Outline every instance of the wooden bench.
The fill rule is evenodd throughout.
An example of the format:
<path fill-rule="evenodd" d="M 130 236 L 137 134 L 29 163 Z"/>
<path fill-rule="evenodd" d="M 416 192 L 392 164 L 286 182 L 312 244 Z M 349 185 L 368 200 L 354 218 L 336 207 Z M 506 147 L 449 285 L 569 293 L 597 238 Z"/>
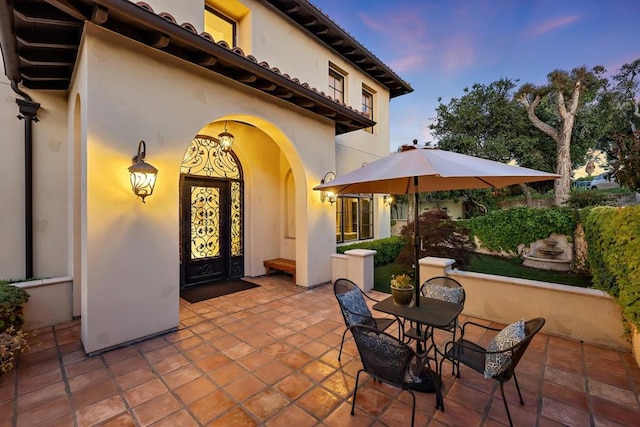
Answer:
<path fill-rule="evenodd" d="M 266 269 L 267 276 L 269 276 L 272 269 L 275 270 L 284 272 L 289 273 L 293 275 L 293 279 L 294 285 L 296 282 L 296 261 L 282 258 L 278 258 L 274 259 L 264 260 L 263 263 Z"/>

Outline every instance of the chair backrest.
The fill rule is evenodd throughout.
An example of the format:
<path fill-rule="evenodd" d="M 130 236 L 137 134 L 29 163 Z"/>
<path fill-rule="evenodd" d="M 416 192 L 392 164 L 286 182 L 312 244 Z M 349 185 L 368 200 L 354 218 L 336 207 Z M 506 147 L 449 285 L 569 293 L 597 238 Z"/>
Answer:
<path fill-rule="evenodd" d="M 386 333 L 369 326 L 363 325 L 355 325 L 350 327 L 365 371 L 369 374 L 378 379 L 398 387 L 403 387 L 408 370 L 415 354 L 409 345 Z"/>
<path fill-rule="evenodd" d="M 545 318 L 535 318 L 525 322 L 525 338 L 521 341 L 510 348 L 503 351 L 511 351 L 511 360 L 507 369 L 501 373 L 494 377 L 495 378 L 501 381 L 506 381 L 510 379 L 515 369 L 535 335 L 541 330 L 545 323 Z"/>
<path fill-rule="evenodd" d="M 353 282 L 348 279 L 341 278 L 334 281 L 334 293 L 339 304 L 345 323 L 347 327 L 358 324 L 363 324 L 371 326 L 375 326 L 375 322 L 371 313 L 367 305 L 361 289 Z"/>
<path fill-rule="evenodd" d="M 431 278 L 424 282 L 421 287 L 421 292 L 423 296 L 444 301 L 457 303 L 463 305 L 465 304 L 466 295 L 463 286 L 456 280 L 447 276 L 438 276 Z"/>

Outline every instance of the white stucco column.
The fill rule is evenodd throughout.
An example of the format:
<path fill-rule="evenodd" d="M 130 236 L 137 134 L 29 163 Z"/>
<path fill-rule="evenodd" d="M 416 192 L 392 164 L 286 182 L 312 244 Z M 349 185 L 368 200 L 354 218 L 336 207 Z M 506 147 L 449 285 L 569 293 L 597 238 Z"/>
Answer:
<path fill-rule="evenodd" d="M 345 251 L 345 255 L 347 255 L 347 278 L 355 283 L 365 292 L 369 291 L 373 289 L 374 273 L 374 255 L 378 252 L 374 250 L 362 249 L 355 249 L 351 250 Z"/>
<path fill-rule="evenodd" d="M 455 259 L 451 259 L 432 257 L 426 257 L 419 260 L 420 276 L 421 281 L 423 282 L 433 277 L 442 276 L 446 276 L 452 268 L 451 266 L 455 263 Z"/>
<path fill-rule="evenodd" d="M 348 256 L 343 254 L 332 254 L 331 257 L 331 280 L 333 284 L 337 279 L 342 278 L 348 278 Z"/>

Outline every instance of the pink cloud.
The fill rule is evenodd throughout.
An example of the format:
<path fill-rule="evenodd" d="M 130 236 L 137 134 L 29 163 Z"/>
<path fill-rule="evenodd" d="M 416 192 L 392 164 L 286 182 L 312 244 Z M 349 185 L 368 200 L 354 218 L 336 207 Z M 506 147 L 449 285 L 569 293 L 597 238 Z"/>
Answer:
<path fill-rule="evenodd" d="M 442 47 L 443 48 L 439 60 L 441 68 L 448 73 L 456 73 L 473 65 L 476 61 L 476 56 L 472 41 L 469 34 L 460 33 L 445 40 Z"/>
<path fill-rule="evenodd" d="M 416 13 L 404 12 L 402 13 L 392 13 L 379 20 L 372 16 L 363 13 L 359 13 L 359 17 L 365 25 L 373 29 L 384 36 L 390 43 L 393 46 L 395 59 L 389 64 L 396 72 L 406 72 L 422 69 L 428 61 L 434 47 L 428 35 L 426 24 L 422 18 Z"/>
<path fill-rule="evenodd" d="M 553 30 L 564 27 L 573 23 L 582 17 L 579 15 L 572 15 L 561 17 L 544 22 L 528 30 L 527 32 L 530 37 L 537 37 Z"/>
<path fill-rule="evenodd" d="M 423 69 L 427 63 L 429 59 L 429 55 L 424 53 L 417 52 L 408 55 L 404 55 L 400 58 L 396 59 L 392 61 L 388 64 L 394 71 L 399 72 L 406 72 Z"/>

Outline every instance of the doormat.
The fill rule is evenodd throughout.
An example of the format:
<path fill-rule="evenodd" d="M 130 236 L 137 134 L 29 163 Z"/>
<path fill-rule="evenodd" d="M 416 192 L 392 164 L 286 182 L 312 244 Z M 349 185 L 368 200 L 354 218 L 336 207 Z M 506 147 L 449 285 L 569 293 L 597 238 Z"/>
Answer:
<path fill-rule="evenodd" d="M 213 298 L 241 291 L 259 287 L 257 284 L 242 280 L 231 280 L 233 281 L 217 282 L 209 284 L 190 287 L 180 291 L 180 297 L 189 302 L 194 303 Z"/>

